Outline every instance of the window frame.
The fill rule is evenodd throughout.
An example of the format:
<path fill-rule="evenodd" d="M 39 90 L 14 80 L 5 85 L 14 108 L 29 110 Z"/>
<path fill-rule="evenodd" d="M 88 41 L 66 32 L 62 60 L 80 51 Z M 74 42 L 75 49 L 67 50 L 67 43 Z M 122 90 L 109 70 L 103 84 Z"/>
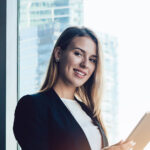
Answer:
<path fill-rule="evenodd" d="M 6 148 L 6 50 L 5 52 L 6 48 L 6 2 L 5 0 L 1 0 L 0 3 L 0 33 L 0 148 L 1 150 L 5 150 Z"/>
<path fill-rule="evenodd" d="M 0 132 L 1 130 L 0 138 L 0 149 L 3 150 L 17 150 L 17 143 L 14 136 L 13 131 L 14 112 L 17 102 L 17 97 L 18 99 L 17 92 L 17 75 L 17 45 L 17 1 L 13 0 L 1 0 L 0 3 L 0 26 L 1 24 L 0 33 L 0 84 L 0 90 L 1 88 L 0 97 Z"/>

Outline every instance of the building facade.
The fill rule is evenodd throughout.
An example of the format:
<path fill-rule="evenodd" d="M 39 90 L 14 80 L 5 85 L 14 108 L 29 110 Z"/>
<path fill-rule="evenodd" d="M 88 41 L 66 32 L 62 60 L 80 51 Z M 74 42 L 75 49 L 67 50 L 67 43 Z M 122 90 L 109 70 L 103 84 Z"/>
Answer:
<path fill-rule="evenodd" d="M 47 67 L 52 50 L 57 38 L 64 29 L 69 26 L 73 25 L 77 25 L 79 26 L 83 24 L 83 4 L 82 0 L 53 0 L 49 1 L 45 0 L 26 0 L 28 1 L 20 0 L 19 27 L 19 38 L 18 42 L 19 54 L 19 89 L 20 97 L 26 93 L 33 93 L 39 90 L 41 83 L 43 77 Z"/>

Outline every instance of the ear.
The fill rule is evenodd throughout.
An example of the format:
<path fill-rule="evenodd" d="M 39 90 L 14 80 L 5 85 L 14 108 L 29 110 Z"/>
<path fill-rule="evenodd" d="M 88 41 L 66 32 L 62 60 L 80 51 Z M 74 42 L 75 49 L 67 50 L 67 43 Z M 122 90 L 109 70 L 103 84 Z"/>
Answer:
<path fill-rule="evenodd" d="M 56 47 L 54 50 L 54 55 L 56 63 L 57 61 L 58 63 L 61 57 L 62 51 L 60 47 Z"/>

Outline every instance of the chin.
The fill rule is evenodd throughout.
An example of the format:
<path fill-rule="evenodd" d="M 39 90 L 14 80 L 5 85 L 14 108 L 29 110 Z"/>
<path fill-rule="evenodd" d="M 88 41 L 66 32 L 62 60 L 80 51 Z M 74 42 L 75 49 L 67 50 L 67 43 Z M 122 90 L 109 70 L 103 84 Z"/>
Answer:
<path fill-rule="evenodd" d="M 86 82 L 82 83 L 81 82 L 79 83 L 74 83 L 74 85 L 77 89 L 78 88 L 84 85 L 85 83 Z"/>

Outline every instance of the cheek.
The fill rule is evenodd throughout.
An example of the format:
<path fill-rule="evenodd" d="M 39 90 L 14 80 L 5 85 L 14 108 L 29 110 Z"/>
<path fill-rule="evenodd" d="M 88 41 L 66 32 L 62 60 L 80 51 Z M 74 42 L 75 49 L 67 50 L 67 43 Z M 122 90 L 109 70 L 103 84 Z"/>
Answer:
<path fill-rule="evenodd" d="M 75 59 L 70 57 L 69 59 L 68 57 L 68 65 L 72 66 L 73 65 L 77 64 L 78 61 Z"/>
<path fill-rule="evenodd" d="M 77 64 L 78 64 L 79 61 L 73 57 L 69 56 L 65 57 L 62 59 L 60 67 L 65 70 L 68 70 L 75 66 Z"/>
<path fill-rule="evenodd" d="M 92 75 L 96 68 L 97 67 L 93 64 L 91 64 L 89 68 L 90 72 L 90 75 Z"/>
<path fill-rule="evenodd" d="M 66 63 L 68 66 L 68 67 L 72 67 L 79 64 L 80 63 L 80 59 L 75 57 L 73 54 L 72 54 L 68 55 L 68 56 L 64 58 Z"/>

